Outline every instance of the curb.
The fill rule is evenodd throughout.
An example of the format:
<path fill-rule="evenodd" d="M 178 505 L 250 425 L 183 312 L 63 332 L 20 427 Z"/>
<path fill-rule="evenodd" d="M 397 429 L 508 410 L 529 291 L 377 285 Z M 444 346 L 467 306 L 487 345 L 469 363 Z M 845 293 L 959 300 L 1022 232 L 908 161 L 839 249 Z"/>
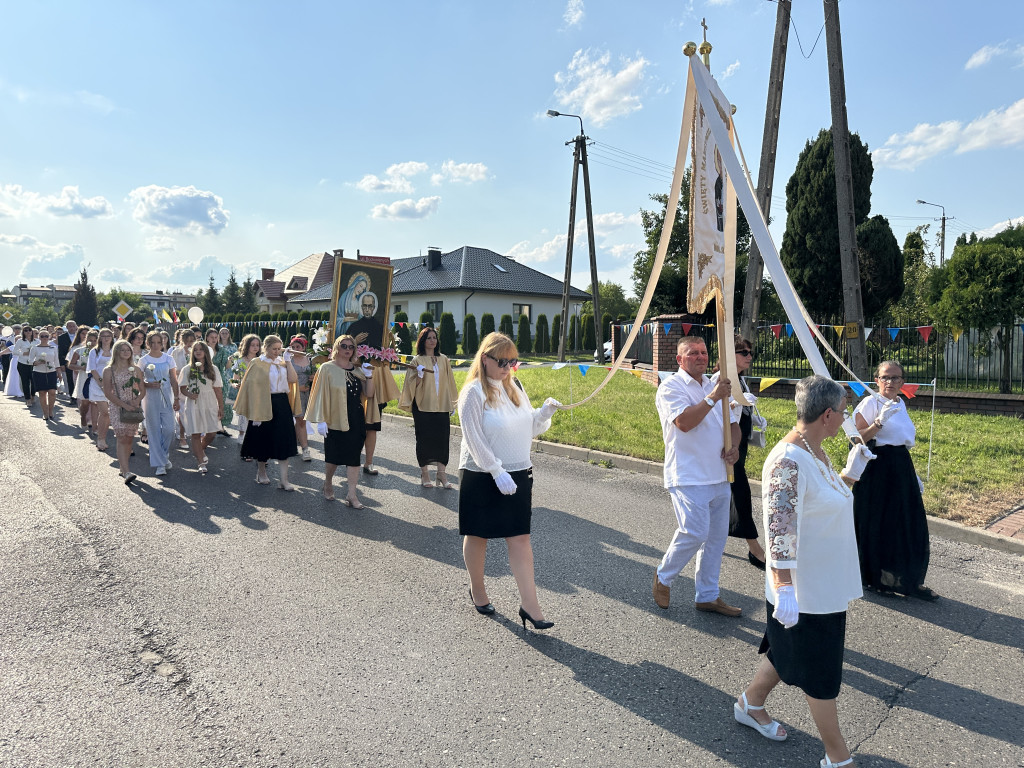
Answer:
<path fill-rule="evenodd" d="M 584 448 L 533 439 L 533 450 L 543 454 L 600 464 L 610 469 L 619 469 L 643 474 L 662 475 L 663 467 L 661 463 Z M 1016 539 L 929 515 L 927 521 L 930 535 L 966 544 L 971 544 L 1018 555 L 1024 555 L 1024 540 Z M 412 418 L 388 413 L 382 415 L 382 420 L 411 426 Z M 760 495 L 760 480 L 749 478 L 752 492 Z M 461 428 L 452 424 L 452 433 L 461 437 Z"/>

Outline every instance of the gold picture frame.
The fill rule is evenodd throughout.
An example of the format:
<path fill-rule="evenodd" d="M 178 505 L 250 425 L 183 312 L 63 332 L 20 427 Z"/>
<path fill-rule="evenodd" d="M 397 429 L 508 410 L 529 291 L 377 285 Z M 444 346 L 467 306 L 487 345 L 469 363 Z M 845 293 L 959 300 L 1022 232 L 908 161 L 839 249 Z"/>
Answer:
<path fill-rule="evenodd" d="M 386 345 L 390 324 L 390 296 L 394 266 L 364 261 L 336 258 L 332 296 L 329 345 L 333 345 L 334 339 L 346 332 L 356 338 L 357 344 L 364 344 L 379 349 Z M 366 315 L 367 299 L 372 297 L 375 305 L 371 314 Z M 359 338 L 364 332 L 366 336 Z"/>

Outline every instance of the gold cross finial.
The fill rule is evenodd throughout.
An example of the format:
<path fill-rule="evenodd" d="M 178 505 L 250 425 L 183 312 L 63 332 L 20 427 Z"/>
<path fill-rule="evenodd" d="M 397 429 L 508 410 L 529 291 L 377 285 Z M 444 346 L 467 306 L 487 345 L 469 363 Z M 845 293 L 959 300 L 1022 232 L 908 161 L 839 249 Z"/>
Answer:
<path fill-rule="evenodd" d="M 707 34 L 708 26 L 706 23 L 706 18 L 702 18 L 701 25 L 704 31 L 703 34 L 703 40 L 706 44 L 707 40 Z"/>

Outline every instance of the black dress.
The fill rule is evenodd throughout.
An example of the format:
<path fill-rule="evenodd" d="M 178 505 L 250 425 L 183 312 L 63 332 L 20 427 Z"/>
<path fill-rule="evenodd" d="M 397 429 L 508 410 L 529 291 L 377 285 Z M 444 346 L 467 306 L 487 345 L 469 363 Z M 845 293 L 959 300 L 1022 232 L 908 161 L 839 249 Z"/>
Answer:
<path fill-rule="evenodd" d="M 739 423 L 741 434 L 740 443 L 738 447 L 739 457 L 733 467 L 734 473 L 734 479 L 731 484 L 732 497 L 736 510 L 736 519 L 730 522 L 729 536 L 745 539 L 757 539 L 759 535 L 753 517 L 751 490 L 745 469 L 745 462 L 748 450 L 748 441 L 752 428 L 752 418 L 749 407 L 744 407 Z"/>
<path fill-rule="evenodd" d="M 347 431 L 328 429 L 324 442 L 325 462 L 338 466 L 357 466 L 361 464 L 360 456 L 364 446 L 366 433 L 365 419 L 361 397 L 362 391 L 361 381 L 352 376 L 346 376 L 347 412 L 349 427 Z"/>
<path fill-rule="evenodd" d="M 294 418 L 288 393 L 275 393 L 271 395 L 272 419 L 256 425 L 251 420 L 247 427 L 241 448 L 241 456 L 263 462 L 270 459 L 285 460 L 297 455 L 297 440 L 294 424 Z"/>
<path fill-rule="evenodd" d="M 417 462 L 419 467 L 423 467 L 436 461 L 446 466 L 449 461 L 450 415 L 446 412 L 435 412 L 421 411 L 414 400 L 412 404 L 412 413 L 414 424 Z"/>
<path fill-rule="evenodd" d="M 903 594 L 913 594 L 924 582 L 930 558 L 930 546 L 926 514 L 914 466 L 908 448 L 903 445 L 878 446 L 873 440 L 867 445 L 877 458 L 869 462 L 860 480 L 854 486 L 854 518 L 863 584 L 871 588 Z"/>

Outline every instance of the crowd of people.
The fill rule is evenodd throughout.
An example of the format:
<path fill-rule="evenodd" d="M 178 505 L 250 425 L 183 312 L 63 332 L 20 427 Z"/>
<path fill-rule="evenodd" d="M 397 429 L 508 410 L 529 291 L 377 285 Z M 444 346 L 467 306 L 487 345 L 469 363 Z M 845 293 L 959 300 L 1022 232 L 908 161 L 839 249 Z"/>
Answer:
<path fill-rule="evenodd" d="M 461 392 L 433 327 L 422 328 L 400 394 L 386 364 L 360 358 L 354 336 L 341 334 L 315 372 L 306 337 L 245 336 L 236 346 L 228 329 L 179 328 L 173 339 L 162 329 L 133 326 L 82 328 L 70 321 L 65 328 L 18 327 L 0 341 L 5 394 L 22 399 L 52 423 L 57 391 L 63 388 L 98 450 L 106 451 L 108 431 L 114 433 L 119 474 L 129 486 L 138 478 L 130 469 L 137 434 L 156 476 L 167 476 L 175 433 L 182 449 L 189 448 L 198 474 L 208 473 L 210 443 L 233 427 L 242 460 L 256 463 L 255 483 L 269 486 L 268 463 L 277 461 L 279 490 L 296 491 L 288 476 L 290 459 L 310 460 L 308 436 L 313 428 L 324 437 L 324 499 L 334 500 L 334 475 L 343 466 L 348 484 L 343 502 L 353 509 L 363 509 L 358 493 L 359 473 L 378 474 L 371 464 L 384 403 L 394 399 L 414 417 L 416 459 L 423 487 L 455 488 L 447 473 L 452 413 L 458 410 L 461 426 L 458 517 L 471 604 L 480 615 L 495 614 L 485 583 L 485 561 L 489 539 L 504 539 L 520 598 L 519 618 L 539 631 L 555 625 L 544 617 L 536 589 L 531 534 L 533 472 L 530 449 L 532 439 L 547 430 L 561 404 L 550 398 L 536 409 L 514 372 L 518 363 L 515 342 L 499 332 L 483 338 Z M 677 348 L 678 371 L 660 384 L 655 398 L 665 443 L 664 481 L 678 525 L 654 576 L 652 594 L 658 608 L 669 610 L 673 580 L 695 558 L 695 610 L 737 618 L 743 611 L 720 598 L 719 578 L 726 541 L 730 535 L 746 540 L 749 562 L 765 572 L 766 625 L 754 678 L 734 704 L 734 718 L 774 742 L 787 738 L 786 728 L 766 713 L 765 701 L 780 681 L 801 688 L 826 749 L 822 767 L 854 763 L 839 727 L 836 700 L 840 690 L 848 604 L 868 590 L 935 601 L 939 595 L 923 584 L 930 554 L 921 485 L 909 453 L 916 436 L 900 394 L 904 371 L 898 362 L 884 361 L 875 373 L 878 390 L 856 406 L 853 417 L 861 439 L 851 447 L 845 468 L 836 472 L 822 446 L 847 420 L 845 388 L 825 377 L 809 376 L 796 386 L 796 425 L 770 450 L 762 470 L 762 518 L 766 545 L 759 542 L 745 466 L 747 447 L 765 427 L 743 376 L 754 357 L 752 344 L 737 337 L 735 369 L 744 392 L 737 401 L 729 377 L 708 376 L 709 353 L 701 338 L 685 336 Z"/>

